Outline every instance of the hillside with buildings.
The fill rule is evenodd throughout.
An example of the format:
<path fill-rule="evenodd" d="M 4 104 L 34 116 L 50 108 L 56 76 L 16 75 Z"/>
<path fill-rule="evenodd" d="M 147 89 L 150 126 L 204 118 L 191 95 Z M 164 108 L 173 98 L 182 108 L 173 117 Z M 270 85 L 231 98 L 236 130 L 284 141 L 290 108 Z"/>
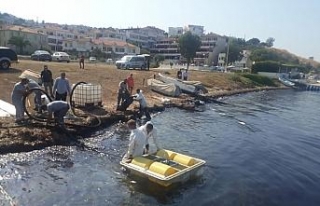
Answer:
<path fill-rule="evenodd" d="M 225 66 L 227 62 L 239 67 L 250 67 L 252 63 L 249 58 L 251 54 L 251 50 L 246 50 L 236 51 L 242 55 L 234 59 L 228 59 L 226 54 L 229 50 L 228 39 L 233 37 L 222 36 L 211 32 L 205 34 L 203 26 L 195 25 L 189 25 L 182 27 L 169 27 L 167 32 L 161 29 L 151 26 L 140 28 L 130 28 L 124 29 L 110 28 L 97 28 L 81 25 L 62 25 L 54 23 L 36 22 L 32 20 L 25 20 L 9 14 L 0 14 L 0 45 L 10 47 L 17 51 L 14 45 L 9 44 L 10 38 L 14 36 L 20 36 L 31 43 L 25 47 L 22 55 L 29 55 L 37 49 L 43 49 L 51 52 L 60 51 L 65 51 L 76 57 L 83 55 L 87 57 L 100 53 L 102 60 L 110 58 L 115 60 L 125 55 L 132 55 L 144 53 L 149 53 L 152 55 L 163 55 L 165 63 L 184 63 L 185 61 L 179 51 L 178 38 L 186 32 L 190 31 L 193 34 L 198 35 L 201 39 L 201 46 L 192 62 L 196 65 Z M 233 48 L 230 47 L 230 56 Z M 305 62 L 310 62 L 304 59 Z"/>

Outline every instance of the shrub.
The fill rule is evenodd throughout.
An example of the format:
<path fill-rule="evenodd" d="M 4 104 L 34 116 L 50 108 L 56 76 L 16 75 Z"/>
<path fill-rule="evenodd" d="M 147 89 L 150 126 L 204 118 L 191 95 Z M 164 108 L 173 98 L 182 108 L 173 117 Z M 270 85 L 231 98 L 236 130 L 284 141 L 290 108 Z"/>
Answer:
<path fill-rule="evenodd" d="M 263 76 L 255 74 L 242 74 L 242 76 L 248 79 L 253 83 L 256 85 L 261 86 L 276 86 L 272 79 L 268 77 Z"/>

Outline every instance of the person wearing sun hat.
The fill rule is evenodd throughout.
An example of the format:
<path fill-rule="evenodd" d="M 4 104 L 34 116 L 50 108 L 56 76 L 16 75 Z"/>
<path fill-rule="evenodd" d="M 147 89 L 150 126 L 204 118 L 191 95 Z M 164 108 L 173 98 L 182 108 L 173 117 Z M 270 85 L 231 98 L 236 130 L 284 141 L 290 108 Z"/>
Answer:
<path fill-rule="evenodd" d="M 28 84 L 29 80 L 24 74 L 21 74 L 19 77 L 20 81 L 14 85 L 11 95 L 12 102 L 15 107 L 16 111 L 15 122 L 17 123 L 21 123 L 23 120 L 24 122 L 24 115 L 23 98 L 24 96 L 27 92 L 26 85 Z"/>

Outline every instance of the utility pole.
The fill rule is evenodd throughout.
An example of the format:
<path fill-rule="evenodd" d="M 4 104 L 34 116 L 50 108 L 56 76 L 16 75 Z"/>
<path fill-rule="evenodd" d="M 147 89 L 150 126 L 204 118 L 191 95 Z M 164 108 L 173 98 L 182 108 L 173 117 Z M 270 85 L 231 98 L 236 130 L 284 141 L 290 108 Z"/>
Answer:
<path fill-rule="evenodd" d="M 225 65 L 225 71 L 227 69 L 228 63 L 229 49 L 229 39 L 228 38 L 226 39 L 227 45 L 227 50 L 226 57 L 225 60 L 226 58 Z"/>

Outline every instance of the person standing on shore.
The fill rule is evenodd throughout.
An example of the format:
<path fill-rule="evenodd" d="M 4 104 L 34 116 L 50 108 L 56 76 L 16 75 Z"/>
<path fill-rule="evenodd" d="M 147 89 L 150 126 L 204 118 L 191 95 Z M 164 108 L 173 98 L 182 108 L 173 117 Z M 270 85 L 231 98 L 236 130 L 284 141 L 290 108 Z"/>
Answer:
<path fill-rule="evenodd" d="M 47 65 L 44 65 L 44 68 L 42 72 L 41 73 L 41 79 L 44 86 L 44 88 L 47 94 L 48 93 L 52 98 L 53 96 L 52 89 L 53 83 L 52 72 L 49 70 Z M 48 92 L 49 90 L 49 94 Z"/>
<path fill-rule="evenodd" d="M 126 163 L 130 163 L 134 157 L 141 156 L 143 155 L 146 141 L 146 137 L 144 133 L 136 127 L 136 121 L 131 119 L 127 123 L 128 128 L 131 130 L 129 141 L 128 150 L 126 154 L 124 155 L 123 159 Z"/>
<path fill-rule="evenodd" d="M 182 79 L 182 72 L 180 68 L 177 72 L 177 77 L 178 79 Z"/>
<path fill-rule="evenodd" d="M 66 101 L 66 98 L 69 93 L 70 96 L 71 89 L 69 84 L 69 80 L 66 78 L 66 74 L 63 72 L 60 77 L 56 78 L 53 87 L 53 93 L 55 93 L 55 100 L 61 100 Z"/>
<path fill-rule="evenodd" d="M 29 80 L 25 77 L 22 75 L 20 75 L 19 78 L 21 79 L 20 82 L 19 82 L 15 84 L 12 92 L 11 95 L 12 102 L 15 107 L 16 110 L 15 123 L 22 123 L 23 120 L 24 122 L 24 113 L 23 100 L 24 94 L 25 96 L 27 92 L 26 87 L 27 83 L 28 85 Z"/>
<path fill-rule="evenodd" d="M 144 113 L 146 117 L 149 121 L 151 118 L 151 117 L 148 111 L 147 104 L 147 102 L 145 98 L 140 89 L 138 89 L 136 90 L 137 94 L 133 95 L 133 99 L 139 102 L 139 114 L 140 112 L 139 116 L 141 116 L 138 118 L 141 118 Z"/>
<path fill-rule="evenodd" d="M 120 107 L 123 103 L 126 98 L 128 98 L 128 96 L 130 96 L 127 85 L 127 79 L 125 79 L 119 83 L 119 87 L 117 101 L 117 109 L 120 108 Z"/>
<path fill-rule="evenodd" d="M 188 79 L 188 71 L 187 70 L 183 70 L 182 73 L 182 79 L 185 81 L 189 80 Z"/>
<path fill-rule="evenodd" d="M 79 63 L 80 67 L 80 69 L 84 69 L 84 55 L 81 55 Z"/>
<path fill-rule="evenodd" d="M 127 79 L 128 90 L 130 93 L 131 96 L 133 91 L 134 85 L 134 83 L 133 74 L 130 74 L 130 75 Z"/>

